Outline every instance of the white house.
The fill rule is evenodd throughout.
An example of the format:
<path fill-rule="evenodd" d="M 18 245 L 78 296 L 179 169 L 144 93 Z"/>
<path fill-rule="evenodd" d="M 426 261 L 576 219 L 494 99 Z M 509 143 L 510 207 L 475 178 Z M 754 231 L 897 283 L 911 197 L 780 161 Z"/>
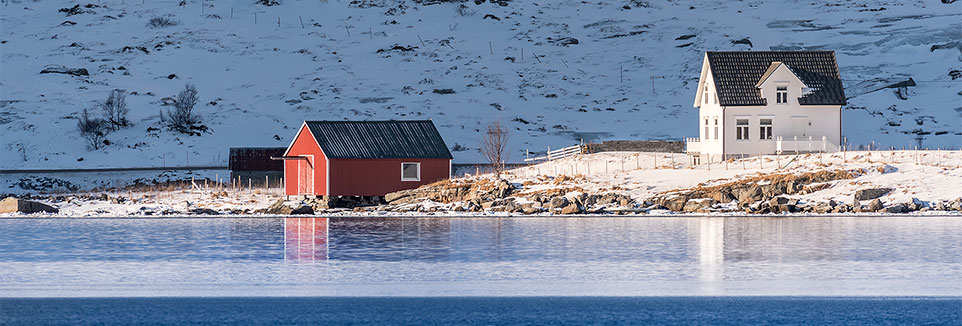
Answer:
<path fill-rule="evenodd" d="M 694 104 L 699 110 L 699 138 L 686 138 L 686 150 L 694 164 L 717 162 L 728 158 L 783 153 L 836 152 L 842 142 L 841 127 L 841 108 L 846 102 L 834 51 L 739 51 L 735 52 L 706 52 L 703 62 Z"/>

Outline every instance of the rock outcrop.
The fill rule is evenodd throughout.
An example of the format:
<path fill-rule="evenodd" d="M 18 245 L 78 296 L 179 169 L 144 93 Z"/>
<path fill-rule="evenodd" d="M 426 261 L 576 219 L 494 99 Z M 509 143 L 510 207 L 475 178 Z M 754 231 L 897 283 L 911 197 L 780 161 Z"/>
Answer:
<path fill-rule="evenodd" d="M 855 200 L 861 201 L 866 200 L 870 200 L 882 197 L 889 193 L 894 189 L 891 188 L 871 188 L 867 189 L 861 189 L 856 191 L 854 195 Z"/>
<path fill-rule="evenodd" d="M 794 212 L 798 203 L 782 202 L 784 198 L 771 201 L 781 195 L 803 194 L 817 191 L 827 188 L 826 182 L 854 178 L 856 173 L 852 171 L 834 170 L 836 171 L 822 171 L 799 174 L 786 174 L 766 175 L 718 185 L 673 191 L 657 196 L 649 200 L 653 204 L 664 207 L 670 210 L 690 212 L 697 211 L 706 211 L 715 205 L 735 202 L 747 212 L 767 213 L 772 212 Z M 706 203 L 710 202 L 711 206 L 705 207 Z M 752 206 L 758 202 L 762 204 Z"/>
<path fill-rule="evenodd" d="M 314 210 L 312 206 L 302 201 L 287 201 L 283 199 L 279 199 L 266 209 L 258 210 L 257 213 L 277 215 L 314 215 Z"/>
<path fill-rule="evenodd" d="M 17 212 L 24 213 L 58 213 L 59 209 L 55 207 L 45 204 L 39 202 L 15 198 L 16 197 L 8 197 L 0 201 L 0 213 L 13 213 Z"/>

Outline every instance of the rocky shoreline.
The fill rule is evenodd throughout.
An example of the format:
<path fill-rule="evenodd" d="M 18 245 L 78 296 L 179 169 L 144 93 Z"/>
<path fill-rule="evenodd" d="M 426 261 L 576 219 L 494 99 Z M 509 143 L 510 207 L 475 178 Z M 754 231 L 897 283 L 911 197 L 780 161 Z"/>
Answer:
<path fill-rule="evenodd" d="M 390 193 L 377 205 L 360 205 L 349 210 L 354 213 L 448 213 L 534 215 L 617 215 L 661 213 L 680 214 L 781 214 L 796 213 L 819 214 L 874 213 L 896 214 L 931 211 L 962 212 L 962 197 L 948 201 L 925 201 L 917 198 L 905 203 L 884 203 L 879 198 L 891 192 L 893 188 L 868 188 L 855 191 L 851 204 L 833 201 L 805 202 L 785 196 L 813 192 L 826 188 L 831 181 L 852 179 L 864 171 L 833 170 L 798 174 L 782 174 L 768 175 L 717 185 L 670 191 L 651 198 L 637 200 L 616 192 L 590 193 L 579 187 L 556 187 L 526 191 L 524 185 L 514 184 L 502 179 L 462 179 L 441 182 L 414 189 Z M 256 213 L 285 215 L 312 214 L 330 212 L 330 208 L 315 203 L 312 199 L 294 200 L 280 199 L 268 208 Z"/>
<path fill-rule="evenodd" d="M 0 217 L 63 216 L 131 216 L 154 217 L 177 216 L 275 216 L 302 215 L 355 216 L 600 216 L 636 215 L 738 215 L 897 214 L 933 212 L 962 212 L 962 197 L 952 191 L 932 192 L 904 182 L 905 178 L 922 178 L 920 173 L 907 174 L 893 166 L 873 164 L 857 168 L 823 165 L 815 169 L 734 175 L 657 188 L 658 179 L 631 179 L 636 183 L 625 186 L 583 175 L 529 176 L 508 175 L 503 180 L 490 175 L 451 179 L 412 189 L 390 193 L 382 197 L 341 197 L 325 198 L 284 196 L 282 192 L 236 189 L 169 188 L 160 191 L 149 188 L 129 188 L 83 193 L 7 197 L 0 204 Z M 669 169 L 650 174 L 655 177 L 681 172 Z M 878 180 L 894 177 L 897 182 Z"/>

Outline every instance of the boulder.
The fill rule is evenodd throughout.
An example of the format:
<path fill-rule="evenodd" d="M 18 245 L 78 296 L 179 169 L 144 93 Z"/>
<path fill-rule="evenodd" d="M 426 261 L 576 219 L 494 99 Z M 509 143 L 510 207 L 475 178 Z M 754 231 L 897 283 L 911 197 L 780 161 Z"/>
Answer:
<path fill-rule="evenodd" d="M 279 199 L 266 209 L 261 212 L 268 214 L 283 215 L 314 214 L 314 208 L 300 201 L 286 201 L 283 199 Z"/>
<path fill-rule="evenodd" d="M 497 198 L 504 198 L 508 196 L 508 195 L 516 188 L 507 181 L 503 179 L 498 179 L 496 186 L 496 194 Z"/>
<path fill-rule="evenodd" d="M 908 211 L 907 207 L 903 204 L 895 204 L 897 205 L 893 205 L 886 208 L 884 208 L 884 212 L 889 213 L 904 213 L 908 212 Z"/>
<path fill-rule="evenodd" d="M 525 206 L 522 211 L 523 214 L 528 215 L 539 213 L 541 210 L 542 209 L 532 206 Z"/>
<path fill-rule="evenodd" d="M 579 205 L 575 203 L 570 203 L 562 208 L 560 213 L 563 214 L 577 214 L 582 212 L 582 207 Z"/>
<path fill-rule="evenodd" d="M 710 193 L 708 197 L 718 202 L 723 203 L 730 203 L 736 199 L 731 192 L 723 189 Z"/>
<path fill-rule="evenodd" d="M 690 200 L 683 206 L 683 211 L 688 212 L 701 212 L 706 211 L 718 202 L 713 199 L 709 198 L 707 199 L 696 199 Z"/>
<path fill-rule="evenodd" d="M 562 208 L 568 206 L 569 202 L 566 197 L 555 197 L 550 200 L 549 205 L 548 207 L 553 209 Z"/>
<path fill-rule="evenodd" d="M 220 215 L 220 213 L 219 212 L 212 209 L 206 208 L 194 208 L 189 211 L 190 214 L 197 215 Z"/>
<path fill-rule="evenodd" d="M 50 66 L 40 71 L 40 74 L 49 74 L 53 73 L 58 74 L 64 74 L 76 76 L 88 76 L 89 72 L 84 68 L 70 68 L 62 66 Z"/>
<path fill-rule="evenodd" d="M 951 210 L 958 211 L 962 211 L 962 198 L 959 198 L 949 203 L 948 208 Z"/>
<path fill-rule="evenodd" d="M 864 211 L 875 212 L 876 212 L 882 209 L 884 205 L 883 204 L 880 200 L 876 198 L 869 202 L 869 203 L 864 209 Z"/>
<path fill-rule="evenodd" d="M 664 200 L 661 204 L 670 210 L 675 211 L 682 211 L 688 201 L 688 197 L 683 195 L 677 195 L 679 196 L 672 197 Z"/>
<path fill-rule="evenodd" d="M 0 213 L 12 213 L 16 212 L 27 213 L 38 213 L 42 212 L 51 213 L 58 213 L 60 209 L 49 205 L 34 201 L 20 199 L 13 197 L 8 197 L 0 201 Z"/>
<path fill-rule="evenodd" d="M 774 207 L 782 205 L 786 205 L 790 203 L 790 199 L 785 197 L 773 197 L 769 202 L 770 205 Z"/>
<path fill-rule="evenodd" d="M 856 191 L 854 196 L 855 200 L 870 200 L 878 198 L 883 196 L 887 194 L 893 190 L 892 188 L 871 188 L 869 189 L 863 189 Z"/>
<path fill-rule="evenodd" d="M 906 207 L 909 211 L 916 211 L 920 210 L 925 207 L 925 205 L 922 201 L 917 198 L 913 197 Z"/>

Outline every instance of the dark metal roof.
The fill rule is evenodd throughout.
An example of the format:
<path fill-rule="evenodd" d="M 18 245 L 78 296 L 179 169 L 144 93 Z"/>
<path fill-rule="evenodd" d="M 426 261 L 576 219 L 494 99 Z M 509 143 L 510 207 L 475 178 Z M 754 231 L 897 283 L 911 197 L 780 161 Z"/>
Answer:
<path fill-rule="evenodd" d="M 287 148 L 283 147 L 233 147 L 229 149 L 229 169 L 235 171 L 283 171 L 283 161 L 275 160 L 269 158 L 282 156 Z"/>
<path fill-rule="evenodd" d="M 407 121 L 304 121 L 321 148 L 329 159 L 376 159 L 399 158 L 427 158 L 452 159 L 452 156 L 435 126 L 431 120 Z"/>
<path fill-rule="evenodd" d="M 814 91 L 799 98 L 800 105 L 844 105 L 846 101 L 838 70 L 834 51 L 734 51 L 732 52 L 707 52 L 707 57 L 715 84 L 720 106 L 743 106 L 766 105 L 766 101 L 755 86 L 774 62 L 783 62 L 807 86 Z"/>

